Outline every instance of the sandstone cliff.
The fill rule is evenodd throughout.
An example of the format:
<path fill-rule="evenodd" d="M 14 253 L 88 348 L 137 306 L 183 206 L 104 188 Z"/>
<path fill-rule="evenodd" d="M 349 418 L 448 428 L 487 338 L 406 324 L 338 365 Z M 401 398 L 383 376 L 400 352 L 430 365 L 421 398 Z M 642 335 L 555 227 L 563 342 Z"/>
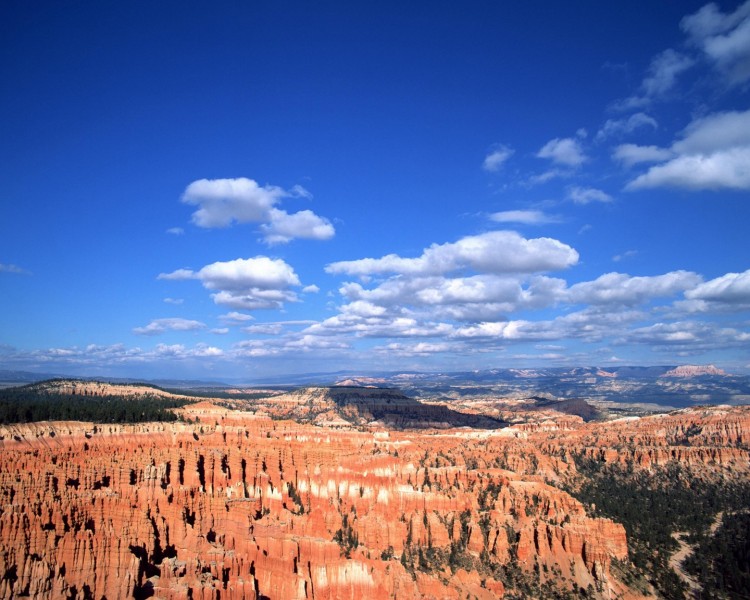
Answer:
<path fill-rule="evenodd" d="M 505 588 L 531 580 L 536 587 L 582 588 L 601 598 L 638 598 L 612 571 L 612 560 L 628 561 L 624 527 L 607 519 L 589 517 L 580 502 L 551 484 L 575 472 L 574 454 L 589 455 L 603 461 L 632 461 L 641 466 L 672 460 L 747 474 L 750 411 L 742 408 L 698 409 L 658 417 L 586 424 L 578 417 L 567 416 L 494 431 L 454 429 L 414 432 L 337 429 L 237 412 L 203 402 L 181 409 L 194 423 L 95 426 L 87 423 L 43 423 L 0 427 L 0 597 L 54 598 L 358 598 L 502 598 Z"/>

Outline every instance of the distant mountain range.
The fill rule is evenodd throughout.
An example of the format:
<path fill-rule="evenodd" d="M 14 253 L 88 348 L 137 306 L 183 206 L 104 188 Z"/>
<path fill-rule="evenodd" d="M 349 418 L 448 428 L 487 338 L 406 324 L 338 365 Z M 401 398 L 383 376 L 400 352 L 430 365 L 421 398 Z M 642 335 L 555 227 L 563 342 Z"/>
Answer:
<path fill-rule="evenodd" d="M 173 390 L 190 390 L 194 393 L 208 394 L 223 390 L 259 387 L 287 389 L 308 386 L 345 386 L 398 388 L 416 398 L 518 397 L 536 396 L 560 400 L 578 399 L 623 404 L 650 404 L 673 408 L 705 404 L 750 404 L 750 376 L 729 374 L 711 365 L 636 366 L 514 369 L 510 368 L 455 372 L 358 372 L 313 373 L 271 377 L 253 381 L 237 381 L 161 379 L 143 380 L 120 378 L 78 378 L 116 383 L 146 383 Z M 25 384 L 61 376 L 55 374 L 0 370 L 0 386 Z"/>

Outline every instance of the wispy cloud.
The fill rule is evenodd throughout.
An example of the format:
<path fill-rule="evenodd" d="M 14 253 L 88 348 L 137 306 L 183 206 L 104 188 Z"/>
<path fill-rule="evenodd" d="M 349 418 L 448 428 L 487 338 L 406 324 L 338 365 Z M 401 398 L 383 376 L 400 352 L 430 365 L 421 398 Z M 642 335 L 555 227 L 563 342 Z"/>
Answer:
<path fill-rule="evenodd" d="M 133 332 L 139 335 L 157 335 L 172 331 L 181 331 L 179 332 L 200 330 L 206 328 L 206 324 L 196 320 L 191 320 L 180 318 L 161 318 L 153 320 L 146 326 L 133 328 Z"/>
<path fill-rule="evenodd" d="M 577 204 L 588 204 L 592 202 L 599 202 L 606 203 L 614 201 L 610 195 L 603 191 L 595 188 L 587 188 L 575 186 L 568 189 L 568 198 Z"/>
<path fill-rule="evenodd" d="M 725 76 L 730 84 L 740 84 L 750 79 L 750 1 L 739 5 L 733 13 L 723 13 L 714 2 L 707 4 L 693 14 L 682 19 L 680 26 L 691 42 L 702 49 L 706 56 Z"/>
<path fill-rule="evenodd" d="M 483 162 L 483 169 L 489 172 L 495 172 L 499 171 L 506 161 L 514 154 L 514 150 L 508 146 L 504 145 L 498 145 L 489 153 L 488 153 Z"/>
<path fill-rule="evenodd" d="M 14 264 L 0 263 L 0 273 L 4 273 L 19 274 L 27 275 L 32 274 L 25 269 Z"/>
<path fill-rule="evenodd" d="M 534 225 L 556 223 L 560 222 L 560 218 L 545 213 L 539 210 L 510 210 L 508 211 L 502 211 L 490 214 L 489 219 L 495 222 L 502 223 L 516 223 Z"/>

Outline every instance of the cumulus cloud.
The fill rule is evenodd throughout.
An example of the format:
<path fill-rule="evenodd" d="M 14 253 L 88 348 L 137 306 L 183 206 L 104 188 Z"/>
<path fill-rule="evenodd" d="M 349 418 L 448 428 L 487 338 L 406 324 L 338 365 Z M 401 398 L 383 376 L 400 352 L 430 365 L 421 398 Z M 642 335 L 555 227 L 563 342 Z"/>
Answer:
<path fill-rule="evenodd" d="M 385 346 L 375 349 L 378 353 L 390 356 L 413 357 L 420 357 L 432 355 L 438 353 L 455 352 L 460 349 L 454 344 L 443 342 L 419 342 L 415 344 L 392 343 Z"/>
<path fill-rule="evenodd" d="M 641 175 L 627 185 L 625 189 L 632 190 L 662 187 L 674 187 L 692 190 L 712 190 L 727 189 L 750 190 L 750 148 L 736 148 L 730 150 L 716 152 L 710 155 L 689 155 L 676 158 L 663 165 L 654 166 L 646 173 Z"/>
<path fill-rule="evenodd" d="M 567 301 L 576 304 L 598 305 L 609 304 L 630 306 L 643 303 L 655 298 L 669 297 L 693 288 L 702 282 L 702 278 L 696 273 L 685 271 L 675 271 L 663 275 L 634 277 L 620 273 L 606 273 L 595 280 L 576 284 L 570 287 L 566 295 Z"/>
<path fill-rule="evenodd" d="M 193 279 L 201 281 L 206 289 L 217 290 L 212 296 L 215 303 L 240 310 L 250 310 L 268 308 L 281 308 L 284 302 L 292 302 L 297 300 L 297 295 L 288 288 L 302 285 L 293 268 L 281 259 L 272 259 L 263 255 L 252 258 L 213 263 L 204 267 L 198 271 L 187 269 L 179 269 L 171 273 L 162 273 L 157 278 L 164 280 L 186 280 Z"/>
<path fill-rule="evenodd" d="M 728 273 L 722 276 L 701 284 L 690 290 L 685 293 L 686 298 L 693 300 L 700 300 L 712 302 L 743 305 L 750 305 L 750 270 L 740 273 Z"/>
<path fill-rule="evenodd" d="M 146 326 L 134 328 L 133 332 L 139 335 L 157 335 L 165 333 L 169 331 L 194 331 L 206 328 L 206 324 L 196 320 L 191 320 L 180 318 L 162 318 L 153 320 Z"/>
<path fill-rule="evenodd" d="M 163 299 L 164 302 L 168 304 L 175 305 L 179 305 L 183 304 L 184 300 L 179 298 L 172 298 L 168 297 Z"/>
<path fill-rule="evenodd" d="M 709 3 L 693 14 L 683 18 L 680 24 L 683 31 L 688 35 L 691 42 L 702 49 L 706 56 L 727 78 L 730 83 L 735 84 L 746 82 L 750 77 L 750 2 L 745 2 L 732 13 L 723 13 L 715 3 Z"/>
<path fill-rule="evenodd" d="M 750 189 L 750 110 L 742 112 L 734 111 L 712 114 L 694 121 L 684 130 L 682 138 L 673 143 L 671 150 L 674 157 L 664 163 L 653 166 L 646 172 L 628 183 L 626 189 L 631 190 L 660 187 L 676 187 L 692 190 L 706 190 L 729 189 L 745 190 Z"/>
<path fill-rule="evenodd" d="M 320 337 L 306 334 L 302 334 L 282 338 L 258 340 L 247 340 L 237 344 L 235 354 L 241 357 L 260 358 L 275 357 L 285 355 L 304 354 L 312 352 L 334 355 L 339 354 L 344 351 L 350 350 L 351 346 L 348 342 L 337 339 Z"/>
<path fill-rule="evenodd" d="M 537 153 L 537 157 L 550 159 L 553 163 L 564 165 L 570 167 L 577 167 L 587 160 L 579 141 L 573 138 L 555 138 L 546 143 Z"/>
<path fill-rule="evenodd" d="M 261 229 L 265 234 L 266 243 L 272 244 L 287 243 L 293 239 L 303 239 L 326 240 L 332 238 L 335 233 L 334 227 L 327 219 L 320 217 L 309 210 L 304 210 L 290 215 L 285 211 L 273 208 L 269 212 L 270 222 L 261 225 Z"/>
<path fill-rule="evenodd" d="M 309 192 L 300 186 L 295 186 L 290 190 L 271 185 L 261 186 L 254 180 L 243 177 L 232 179 L 197 180 L 188 185 L 182 197 L 183 203 L 199 207 L 192 215 L 192 220 L 195 225 L 205 228 L 220 228 L 227 227 L 235 223 L 260 223 L 267 243 L 271 244 L 286 243 L 296 238 L 322 240 L 330 239 L 335 233 L 334 228 L 328 220 L 308 210 L 291 214 L 276 207 L 282 199 L 292 197 L 311 198 Z"/>
<path fill-rule="evenodd" d="M 612 202 L 613 198 L 608 194 L 599 189 L 574 186 L 568 190 L 568 198 L 577 204 L 588 204 L 592 202 Z"/>
<path fill-rule="evenodd" d="M 559 218 L 548 215 L 539 210 L 510 210 L 493 213 L 489 215 L 490 220 L 501 223 L 517 223 L 534 225 L 554 223 L 559 222 Z"/>
<path fill-rule="evenodd" d="M 387 273 L 422 275 L 440 274 L 467 269 L 488 273 L 529 273 L 564 269 L 577 263 L 579 255 L 573 248 L 557 240 L 549 238 L 526 239 L 514 231 L 495 231 L 477 235 L 465 237 L 456 242 L 429 246 L 418 258 L 405 258 L 392 254 L 376 259 L 370 258 L 332 263 L 326 266 L 327 273 L 363 276 Z"/>
<path fill-rule="evenodd" d="M 657 350 L 665 350 L 672 352 L 681 349 L 690 354 L 731 347 L 743 346 L 750 342 L 750 333 L 729 327 L 722 327 L 712 323 L 693 321 L 679 321 L 668 323 L 659 322 L 627 332 L 625 341 L 632 343 L 653 345 Z"/>
<path fill-rule="evenodd" d="M 513 154 L 514 150 L 507 146 L 503 145 L 498 145 L 486 156 L 483 162 L 483 169 L 489 172 L 498 172 L 502 166 Z"/>
<path fill-rule="evenodd" d="M 188 185 L 182 197 L 182 202 L 200 207 L 192 214 L 192 221 L 198 226 L 207 228 L 226 227 L 234 222 L 243 223 L 265 221 L 269 210 L 283 198 L 291 195 L 278 186 L 259 186 L 256 181 L 243 177 L 234 179 L 197 180 Z"/>
<path fill-rule="evenodd" d="M 171 273 L 158 275 L 158 279 L 176 280 L 183 279 L 196 279 L 202 281 L 205 287 L 209 289 L 223 289 L 240 290 L 250 288 L 268 289 L 286 287 L 301 284 L 292 267 L 280 259 L 274 259 L 264 256 L 258 256 L 254 258 L 240 259 L 223 262 L 216 262 L 206 266 L 196 272 L 188 269 L 180 269 Z"/>

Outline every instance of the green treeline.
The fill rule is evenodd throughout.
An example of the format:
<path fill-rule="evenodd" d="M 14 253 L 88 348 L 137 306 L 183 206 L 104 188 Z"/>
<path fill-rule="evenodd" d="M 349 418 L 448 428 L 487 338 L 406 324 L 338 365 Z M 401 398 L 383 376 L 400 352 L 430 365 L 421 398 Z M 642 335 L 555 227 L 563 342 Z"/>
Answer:
<path fill-rule="evenodd" d="M 691 564 L 704 566 L 703 580 L 705 597 L 747 598 L 743 595 L 714 595 L 717 591 L 731 592 L 725 581 L 739 582 L 740 587 L 748 585 L 748 566 L 740 561 L 748 559 L 748 533 L 740 537 L 744 542 L 736 544 L 721 529 L 710 539 L 703 538 L 717 514 L 723 511 L 744 513 L 750 506 L 750 482 L 733 482 L 722 479 L 711 481 L 699 478 L 677 463 L 670 463 L 664 467 L 653 467 L 651 472 L 636 470 L 631 466 L 607 465 L 591 459 L 576 457 L 576 465 L 582 477 L 578 488 L 567 490 L 584 503 L 595 507 L 595 515 L 608 517 L 623 524 L 627 533 L 632 571 L 623 573 L 626 583 L 637 585 L 637 579 L 647 579 L 666 599 L 677 600 L 687 597 L 688 589 L 668 564 L 669 557 L 679 546 L 673 535 L 682 532 L 689 543 L 700 543 Z M 723 556 L 726 546 L 737 545 L 732 557 Z"/>
<path fill-rule="evenodd" d="M 94 396 L 75 394 L 66 394 L 44 389 L 37 384 L 26 386 L 0 389 L 0 424 L 25 423 L 43 421 L 89 421 L 99 423 L 128 423 L 178 420 L 177 415 L 169 409 L 184 406 L 189 402 L 185 399 L 169 398 L 153 395 L 130 396 L 126 395 L 112 395 Z"/>
<path fill-rule="evenodd" d="M 728 598 L 733 599 L 750 598 L 750 513 L 746 511 L 725 514 L 721 524 L 714 535 L 701 537 L 696 550 L 685 562 L 686 569 L 696 576 L 706 591 L 703 596 L 708 600 Z M 708 561 L 705 557 L 712 557 Z"/>

